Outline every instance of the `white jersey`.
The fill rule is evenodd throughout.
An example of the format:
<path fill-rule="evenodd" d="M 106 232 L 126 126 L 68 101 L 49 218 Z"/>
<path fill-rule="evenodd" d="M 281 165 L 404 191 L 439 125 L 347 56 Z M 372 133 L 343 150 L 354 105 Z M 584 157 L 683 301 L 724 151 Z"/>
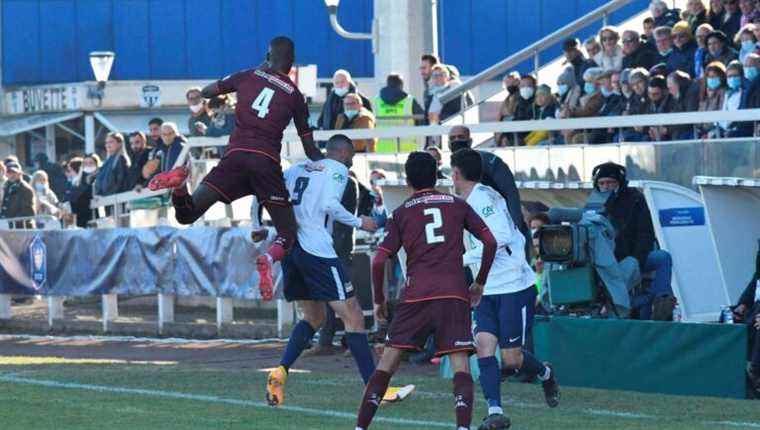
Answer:
<path fill-rule="evenodd" d="M 284 172 L 285 181 L 298 225 L 298 242 L 302 249 L 315 256 L 326 258 L 338 258 L 333 246 L 332 233 L 333 220 L 357 228 L 361 226 L 361 220 L 349 212 L 342 206 L 341 201 L 348 179 L 348 170 L 346 166 L 336 160 L 324 159 L 316 162 L 309 161 L 300 163 L 291 167 Z"/>
<path fill-rule="evenodd" d="M 482 218 L 496 239 L 498 248 L 484 288 L 484 295 L 492 295 L 510 293 L 521 291 L 533 285 L 536 279 L 535 274 L 525 259 L 525 239 L 522 233 L 518 230 L 510 216 L 507 204 L 504 198 L 491 187 L 478 183 L 471 192 L 466 201 Z M 483 250 L 482 243 L 473 237 L 469 236 L 471 248 L 463 255 L 464 264 L 472 266 L 474 272 L 478 272 Z"/>

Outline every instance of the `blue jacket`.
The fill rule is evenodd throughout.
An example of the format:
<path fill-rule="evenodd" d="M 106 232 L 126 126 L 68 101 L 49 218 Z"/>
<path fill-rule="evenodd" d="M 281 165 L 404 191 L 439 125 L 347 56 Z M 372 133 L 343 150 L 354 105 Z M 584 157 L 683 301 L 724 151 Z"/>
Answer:
<path fill-rule="evenodd" d="M 693 77 L 694 72 L 695 54 L 697 47 L 696 43 L 694 41 L 690 41 L 681 48 L 679 48 L 674 45 L 672 51 L 664 58 L 669 73 L 678 70 L 680 70 L 688 74 Z"/>

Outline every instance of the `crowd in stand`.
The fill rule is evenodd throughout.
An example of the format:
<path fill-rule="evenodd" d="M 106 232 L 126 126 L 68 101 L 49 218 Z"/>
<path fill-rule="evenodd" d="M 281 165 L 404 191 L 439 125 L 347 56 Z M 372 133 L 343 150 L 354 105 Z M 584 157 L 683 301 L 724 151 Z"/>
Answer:
<path fill-rule="evenodd" d="M 651 17 L 644 19 L 642 33 L 632 30 L 621 31 L 611 26 L 606 26 L 582 44 L 572 37 L 563 43 L 565 67 L 556 80 L 557 93 L 553 93 L 549 86 L 541 85 L 534 75 L 511 72 L 504 77 L 503 84 L 508 93 L 499 111 L 499 121 L 531 120 L 705 111 L 733 111 L 760 107 L 760 1 L 746 0 L 688 0 L 686 10 L 669 9 L 663 0 L 655 0 L 650 3 Z M 498 146 L 577 143 L 606 143 L 624 141 L 654 141 L 677 140 L 707 137 L 745 137 L 755 134 L 753 123 L 731 122 L 716 122 L 695 125 L 583 131 L 571 130 L 560 132 L 536 131 L 528 133 L 495 136 Z"/>

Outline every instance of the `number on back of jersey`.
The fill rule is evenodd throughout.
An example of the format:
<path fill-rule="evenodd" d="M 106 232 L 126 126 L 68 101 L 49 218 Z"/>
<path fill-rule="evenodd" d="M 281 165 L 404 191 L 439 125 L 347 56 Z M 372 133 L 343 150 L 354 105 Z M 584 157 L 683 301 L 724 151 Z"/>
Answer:
<path fill-rule="evenodd" d="M 268 88 L 264 88 L 259 94 L 253 102 L 251 106 L 253 110 L 257 111 L 259 119 L 260 118 L 264 119 L 269 112 L 269 106 L 274 95 L 274 90 Z"/>

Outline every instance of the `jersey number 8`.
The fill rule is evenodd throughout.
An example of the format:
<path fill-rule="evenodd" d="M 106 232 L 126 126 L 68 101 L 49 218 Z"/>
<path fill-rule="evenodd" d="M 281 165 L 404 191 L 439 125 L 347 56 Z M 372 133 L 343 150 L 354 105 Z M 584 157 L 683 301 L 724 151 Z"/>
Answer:
<path fill-rule="evenodd" d="M 428 208 L 423 211 L 424 215 L 428 216 L 432 216 L 432 222 L 428 222 L 425 227 L 426 241 L 429 244 L 442 243 L 446 240 L 443 235 L 438 235 L 435 230 L 441 227 L 443 223 L 442 216 L 441 212 L 439 208 Z"/>
<path fill-rule="evenodd" d="M 269 107 L 275 91 L 269 88 L 264 88 L 259 94 L 253 102 L 251 106 L 252 109 L 258 112 L 258 117 L 264 119 L 269 112 Z"/>

